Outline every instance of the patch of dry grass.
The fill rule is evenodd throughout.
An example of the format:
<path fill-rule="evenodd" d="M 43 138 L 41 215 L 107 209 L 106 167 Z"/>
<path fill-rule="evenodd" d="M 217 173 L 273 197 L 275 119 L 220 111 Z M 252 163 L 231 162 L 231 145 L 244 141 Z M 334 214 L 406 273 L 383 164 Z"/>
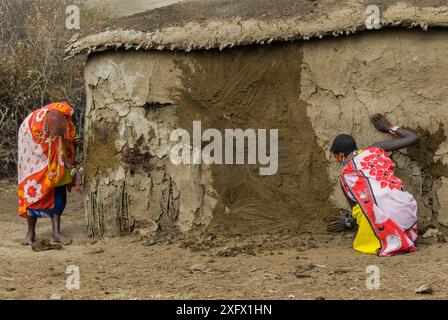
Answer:
<path fill-rule="evenodd" d="M 78 30 L 67 30 L 65 21 L 67 17 L 66 10 L 67 6 L 73 4 L 73 0 L 0 0 L 0 129 L 1 133 L 0 148 L 0 178 L 16 175 L 17 147 L 17 132 L 22 121 L 30 112 L 54 101 L 65 101 L 75 107 L 75 119 L 81 126 L 84 107 L 84 87 L 82 73 L 83 64 L 85 57 L 79 57 L 64 61 L 64 47 L 66 43 Z M 78 4 L 81 11 L 81 28 L 96 28 L 109 20 L 107 7 L 99 6 L 94 9 L 86 5 L 85 0 L 80 0 Z"/>

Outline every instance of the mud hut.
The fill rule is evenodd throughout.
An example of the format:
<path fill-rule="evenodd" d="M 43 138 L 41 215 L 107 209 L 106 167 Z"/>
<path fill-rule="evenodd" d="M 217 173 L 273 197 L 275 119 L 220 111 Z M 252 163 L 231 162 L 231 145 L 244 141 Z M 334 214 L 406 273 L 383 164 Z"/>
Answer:
<path fill-rule="evenodd" d="M 423 229 L 433 226 L 445 231 L 448 226 L 448 145 L 444 125 L 448 119 L 448 7 L 441 1 L 374 1 L 380 10 L 380 30 L 367 30 L 366 1 L 250 0 L 204 0 L 184 2 L 123 18 L 101 31 L 73 38 L 67 48 L 67 55 L 89 54 L 85 69 L 87 100 L 85 132 L 86 197 L 85 206 L 88 230 L 94 236 L 129 233 L 136 227 L 146 228 L 152 232 L 201 232 L 205 230 L 238 234 L 290 230 L 324 229 L 323 218 L 336 212 L 346 204 L 336 182 L 339 169 L 331 158 L 329 146 L 334 136 L 342 132 L 354 134 L 361 146 L 383 137 L 369 125 L 368 116 L 378 112 L 384 113 L 394 121 L 418 131 L 424 137 L 421 146 L 395 153 L 393 157 L 398 165 L 398 174 L 418 200 L 420 223 Z M 169 156 L 174 143 L 168 138 L 174 129 L 183 128 L 192 133 L 192 122 L 201 121 L 202 128 L 278 129 L 278 169 L 274 175 L 260 176 L 259 165 L 173 164 Z"/>

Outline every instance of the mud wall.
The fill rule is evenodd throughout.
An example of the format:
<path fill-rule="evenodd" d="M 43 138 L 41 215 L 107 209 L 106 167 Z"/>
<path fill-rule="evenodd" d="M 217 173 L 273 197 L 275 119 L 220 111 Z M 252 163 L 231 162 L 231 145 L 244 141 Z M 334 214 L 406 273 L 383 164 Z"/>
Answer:
<path fill-rule="evenodd" d="M 359 36 L 310 42 L 303 47 L 304 57 L 302 66 L 301 99 L 307 101 L 307 113 L 312 123 L 319 145 L 328 151 L 326 157 L 330 159 L 329 144 L 336 133 L 341 132 L 354 134 L 360 146 L 366 146 L 373 142 L 385 139 L 385 135 L 375 132 L 368 120 L 369 116 L 378 112 L 386 114 L 393 122 L 418 131 L 423 137 L 422 145 L 393 154 L 393 158 L 398 164 L 398 174 L 406 183 L 407 189 L 417 198 L 419 205 L 420 226 L 424 229 L 430 226 L 448 226 L 447 180 L 448 148 L 444 126 L 448 119 L 447 105 L 448 55 L 448 32 L 441 30 L 434 30 L 429 32 L 401 30 L 390 30 L 364 34 Z M 336 187 L 330 199 L 340 206 L 345 203 Z M 330 160 L 329 166 L 330 176 L 335 177 L 339 169 Z"/>
<path fill-rule="evenodd" d="M 88 98 L 86 133 L 86 216 L 90 234 L 96 235 L 129 233 L 134 227 L 143 227 L 151 232 L 200 231 L 235 233 L 275 232 L 286 229 L 299 230 L 310 228 L 323 229 L 322 219 L 346 205 L 336 182 L 339 169 L 328 151 L 332 138 L 341 132 L 352 133 L 363 147 L 386 136 L 376 133 L 368 121 L 368 116 L 381 111 L 398 123 L 421 132 L 425 143 L 419 147 L 395 153 L 399 176 L 405 180 L 408 188 L 419 201 L 420 223 L 423 227 L 448 225 L 448 205 L 444 196 L 448 187 L 447 163 L 448 143 L 445 136 L 447 81 L 447 33 L 440 31 L 423 32 L 402 30 L 392 30 L 334 39 L 327 39 L 293 43 L 185 53 L 141 52 L 109 52 L 90 56 L 85 70 Z M 250 128 L 279 129 L 279 170 L 274 176 L 259 176 L 257 165 L 173 165 L 169 158 L 169 132 L 179 127 L 192 131 L 192 120 L 201 120 L 203 129 L 214 128 L 219 129 Z"/>
<path fill-rule="evenodd" d="M 179 126 L 178 107 L 172 93 L 181 86 L 179 69 L 175 67 L 171 55 L 160 54 L 152 55 L 141 53 L 113 54 L 113 53 L 90 58 L 85 70 L 88 102 L 85 131 L 86 147 L 86 216 L 89 233 L 94 236 L 127 234 L 137 227 L 146 229 L 152 233 L 168 230 L 188 231 L 210 223 L 212 210 L 215 201 L 207 168 L 189 166 L 177 167 L 171 164 L 167 156 L 170 150 L 169 133 Z"/>

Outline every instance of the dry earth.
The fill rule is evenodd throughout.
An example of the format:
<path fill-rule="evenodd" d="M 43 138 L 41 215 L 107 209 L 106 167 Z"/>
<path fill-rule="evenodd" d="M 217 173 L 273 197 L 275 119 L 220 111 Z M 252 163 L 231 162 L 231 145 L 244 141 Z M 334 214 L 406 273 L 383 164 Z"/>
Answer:
<path fill-rule="evenodd" d="M 81 196 L 74 194 L 70 195 L 63 226 L 66 233 L 74 237 L 74 244 L 59 250 L 36 252 L 19 244 L 26 229 L 25 221 L 15 216 L 16 204 L 14 183 L 2 181 L 0 185 L 0 299 L 47 299 L 52 298 L 75 299 L 314 299 L 445 299 L 448 295 L 448 279 L 446 265 L 448 254 L 448 244 L 426 239 L 417 253 L 389 258 L 382 258 L 356 253 L 351 249 L 352 234 L 341 235 L 315 234 L 308 230 L 297 234 L 287 233 L 228 237 L 217 235 L 166 239 L 158 243 L 152 243 L 141 239 L 139 235 L 97 240 L 89 239 L 85 234 Z M 66 267 L 73 264 L 80 268 L 80 290 L 66 290 Z M 368 290 L 365 285 L 368 275 L 365 268 L 373 264 L 380 268 L 380 290 Z M 39 224 L 38 233 L 40 238 L 50 238 L 50 221 L 42 220 Z M 424 283 L 433 287 L 434 293 L 424 295 L 413 292 Z"/>

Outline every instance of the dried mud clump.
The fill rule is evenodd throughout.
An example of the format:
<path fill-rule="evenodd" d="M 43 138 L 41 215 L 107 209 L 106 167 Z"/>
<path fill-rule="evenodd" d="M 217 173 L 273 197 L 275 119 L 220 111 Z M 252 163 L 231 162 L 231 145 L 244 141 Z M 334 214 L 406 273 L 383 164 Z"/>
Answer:
<path fill-rule="evenodd" d="M 442 177 L 448 177 L 448 166 L 444 164 L 439 160 L 434 161 L 434 157 L 440 146 L 447 138 L 445 131 L 444 124 L 440 123 L 437 131 L 431 134 L 428 130 L 423 128 L 419 127 L 414 131 L 420 136 L 421 140 L 420 145 L 408 148 L 408 154 L 412 159 L 417 161 L 426 172 L 436 179 Z"/>

